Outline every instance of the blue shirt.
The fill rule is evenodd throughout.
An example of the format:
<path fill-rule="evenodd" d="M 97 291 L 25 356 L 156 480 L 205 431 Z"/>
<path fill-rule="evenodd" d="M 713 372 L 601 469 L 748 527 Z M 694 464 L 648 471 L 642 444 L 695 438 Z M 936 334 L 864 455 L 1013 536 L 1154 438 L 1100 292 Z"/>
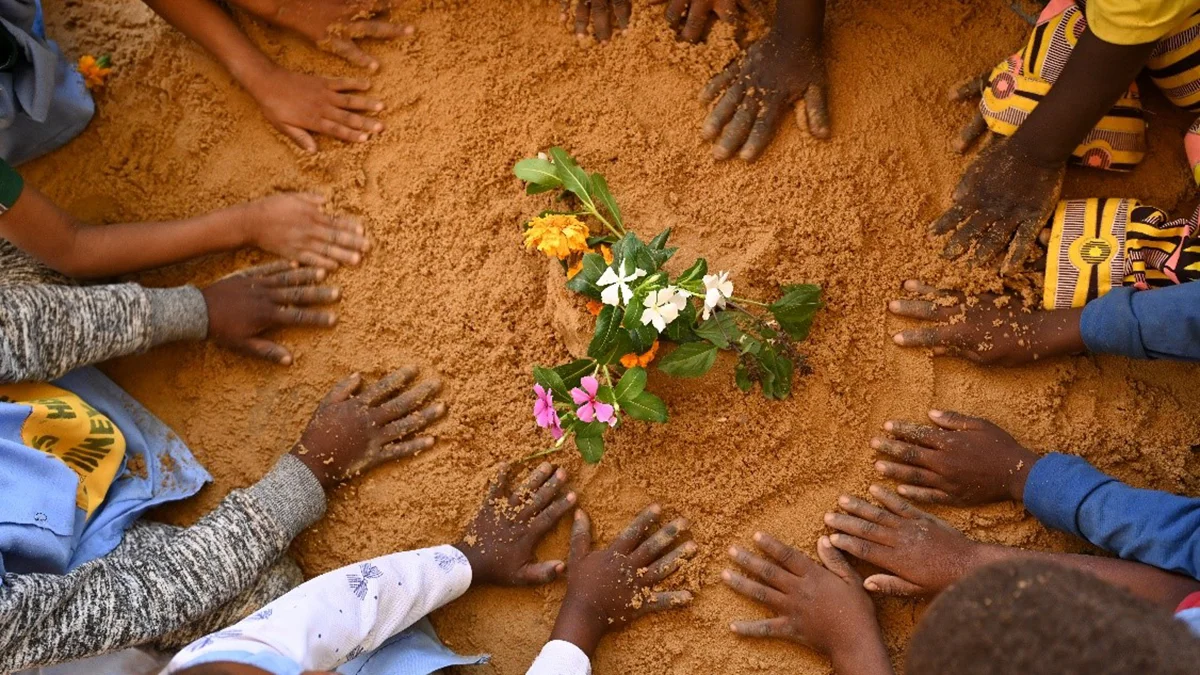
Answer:
<path fill-rule="evenodd" d="M 1200 500 L 1154 490 L 1133 488 L 1101 472 L 1080 457 L 1050 453 L 1034 464 L 1027 479 L 1024 496 L 1025 507 L 1045 525 L 1076 535 L 1103 549 L 1121 557 L 1200 579 Z"/>
<path fill-rule="evenodd" d="M 1169 359 L 1200 362 L 1200 280 L 1177 285 L 1138 291 L 1131 287 L 1117 288 L 1085 306 L 1080 325 L 1083 340 L 1089 351 L 1111 353 L 1139 359 Z"/>

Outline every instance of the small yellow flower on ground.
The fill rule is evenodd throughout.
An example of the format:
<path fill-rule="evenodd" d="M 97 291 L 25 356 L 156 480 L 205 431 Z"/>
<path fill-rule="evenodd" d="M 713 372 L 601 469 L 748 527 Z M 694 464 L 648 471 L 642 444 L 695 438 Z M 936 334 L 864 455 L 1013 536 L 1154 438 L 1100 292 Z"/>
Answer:
<path fill-rule="evenodd" d="M 568 266 L 567 273 L 567 279 L 569 280 L 575 277 L 583 269 L 583 262 L 582 257 L 578 257 Z"/>
<path fill-rule="evenodd" d="M 525 234 L 525 244 L 528 250 L 536 249 L 548 256 L 564 260 L 574 253 L 587 251 L 589 248 L 587 242 L 589 231 L 588 226 L 573 215 L 552 214 L 533 219 L 528 225 Z"/>
<path fill-rule="evenodd" d="M 86 55 L 80 58 L 78 64 L 78 70 L 84 78 L 88 90 L 95 90 L 103 87 L 107 78 L 112 73 L 111 57 L 107 54 L 97 58 L 90 55 Z"/>
<path fill-rule="evenodd" d="M 599 248 L 599 252 L 603 257 L 606 264 L 611 266 L 613 262 L 613 256 L 611 246 L 602 244 Z"/>
<path fill-rule="evenodd" d="M 632 352 L 621 357 L 620 364 L 626 368 L 640 367 L 645 368 L 655 357 L 660 343 L 656 340 L 648 351 L 640 355 Z"/>

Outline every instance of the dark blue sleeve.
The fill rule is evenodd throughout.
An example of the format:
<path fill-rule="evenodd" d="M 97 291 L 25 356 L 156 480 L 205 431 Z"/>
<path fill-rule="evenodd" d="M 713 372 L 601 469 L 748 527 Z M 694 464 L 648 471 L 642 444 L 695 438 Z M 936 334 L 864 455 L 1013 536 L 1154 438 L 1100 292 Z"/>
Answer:
<path fill-rule="evenodd" d="M 1128 286 L 1115 289 L 1084 307 L 1081 321 L 1081 334 L 1089 351 L 1111 353 L 1139 359 L 1169 359 L 1200 362 L 1200 281 L 1140 291 Z"/>
<path fill-rule="evenodd" d="M 1183 497 L 1159 491 L 1133 488 L 1099 471 L 1079 457 L 1052 453 L 1042 458 L 1032 467 L 1025 486 L 1024 502 L 1027 509 L 1047 526 L 1074 534 L 1122 558 L 1134 560 L 1200 579 L 1200 499 Z"/>

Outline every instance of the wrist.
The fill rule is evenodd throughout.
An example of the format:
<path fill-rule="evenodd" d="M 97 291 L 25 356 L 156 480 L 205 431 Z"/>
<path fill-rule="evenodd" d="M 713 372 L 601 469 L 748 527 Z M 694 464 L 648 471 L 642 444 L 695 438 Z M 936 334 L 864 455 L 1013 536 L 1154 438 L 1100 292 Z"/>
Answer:
<path fill-rule="evenodd" d="M 477 548 L 467 543 L 465 538 L 456 543 L 452 544 L 466 559 L 471 569 L 472 575 L 471 585 L 474 586 L 491 584 L 491 579 L 487 572 Z"/>
<path fill-rule="evenodd" d="M 840 644 L 829 651 L 829 658 L 836 673 L 852 673 L 856 675 L 892 675 L 893 669 L 878 622 L 873 620 L 869 633 L 865 632 L 849 637 L 845 644 Z"/>
<path fill-rule="evenodd" d="M 572 643 L 591 659 L 595 651 L 607 628 L 607 623 L 600 613 L 588 604 L 574 601 L 569 593 L 562 604 L 551 635 L 551 640 L 559 640 Z"/>
<path fill-rule="evenodd" d="M 255 50 L 252 54 L 248 54 L 241 58 L 231 60 L 225 64 L 227 69 L 235 80 L 258 102 L 262 101 L 264 88 L 269 87 L 275 73 L 280 68 L 264 55 Z"/>
<path fill-rule="evenodd" d="M 1037 314 L 1038 320 L 1037 330 L 1038 336 L 1035 348 L 1039 348 L 1045 353 L 1037 353 L 1038 357 L 1076 354 L 1086 351 L 1086 346 L 1082 338 L 1081 323 L 1083 308 L 1071 308 L 1071 309 L 1043 311 Z"/>
<path fill-rule="evenodd" d="M 1022 134 L 1020 126 L 1013 135 L 1003 142 L 1002 147 L 1007 154 L 1020 163 L 1048 170 L 1061 168 L 1066 164 L 1074 147 L 1067 147 L 1064 152 L 1053 144 L 1038 141 L 1032 133 Z"/>
<path fill-rule="evenodd" d="M 320 484 L 323 490 L 327 492 L 335 486 L 338 482 L 319 457 L 304 446 L 302 441 L 298 441 L 288 453 L 294 457 L 309 469 Z"/>
<path fill-rule="evenodd" d="M 1026 455 L 1021 459 L 1011 475 L 1008 486 L 1009 497 L 1018 504 L 1023 503 L 1023 497 L 1025 488 L 1032 466 L 1041 458 L 1031 451 L 1026 450 Z"/>

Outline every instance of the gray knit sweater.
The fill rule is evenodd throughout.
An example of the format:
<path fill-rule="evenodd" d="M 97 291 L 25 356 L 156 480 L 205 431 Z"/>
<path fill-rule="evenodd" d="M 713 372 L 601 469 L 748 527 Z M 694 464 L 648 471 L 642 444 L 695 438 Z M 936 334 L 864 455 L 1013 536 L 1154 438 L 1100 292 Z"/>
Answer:
<path fill-rule="evenodd" d="M 324 514 L 326 496 L 312 472 L 293 456 L 284 455 L 270 472 L 254 486 L 230 493 L 215 510 L 187 529 L 144 521 L 133 526 L 115 551 L 63 575 L 5 575 L 0 590 L 0 673 L 62 662 L 136 646 L 149 646 L 166 650 L 178 648 L 219 627 L 233 623 L 302 581 L 298 568 L 282 555 L 294 536 Z M 75 368 L 179 339 L 202 339 L 208 329 L 204 300 L 194 287 L 154 290 L 131 284 L 104 286 L 72 286 L 0 239 L 0 382 L 49 380 Z"/>

